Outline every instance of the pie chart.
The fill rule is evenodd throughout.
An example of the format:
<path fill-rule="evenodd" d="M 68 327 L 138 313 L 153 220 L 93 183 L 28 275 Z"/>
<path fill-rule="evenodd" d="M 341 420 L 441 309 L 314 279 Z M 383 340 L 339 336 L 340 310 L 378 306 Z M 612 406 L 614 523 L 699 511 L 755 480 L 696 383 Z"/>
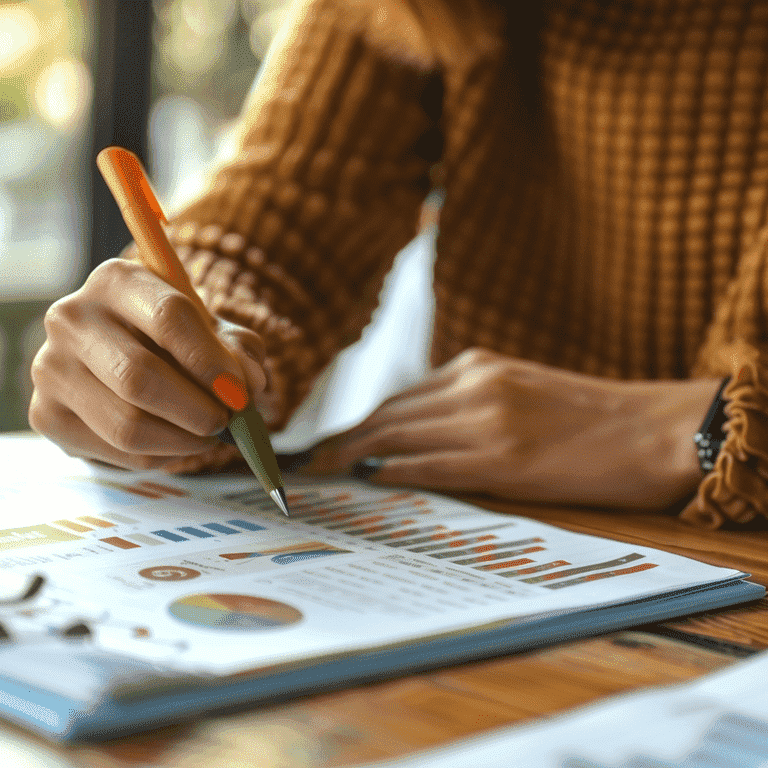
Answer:
<path fill-rule="evenodd" d="M 297 622 L 304 617 L 299 610 L 285 603 L 244 594 L 192 594 L 174 601 L 169 607 L 169 612 L 178 620 L 201 627 L 229 631 L 255 631 L 280 628 Z"/>

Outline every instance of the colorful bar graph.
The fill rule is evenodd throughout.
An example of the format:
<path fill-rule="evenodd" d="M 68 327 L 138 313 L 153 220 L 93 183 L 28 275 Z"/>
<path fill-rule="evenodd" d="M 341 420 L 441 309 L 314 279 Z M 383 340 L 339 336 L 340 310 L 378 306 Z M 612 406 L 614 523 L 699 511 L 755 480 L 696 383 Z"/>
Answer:
<path fill-rule="evenodd" d="M 112 536 L 114 537 L 110 537 L 99 539 L 103 542 L 111 545 L 121 549 L 129 549 L 138 548 L 140 545 L 126 540 L 116 536 Z"/>
<path fill-rule="evenodd" d="M 84 522 L 96 527 L 100 527 L 105 528 L 113 527 L 117 524 L 103 519 L 90 516 L 79 516 L 77 519 Z"/>
<path fill-rule="evenodd" d="M 178 528 L 178 530 L 190 536 L 201 538 L 210 538 L 214 536 L 214 534 L 195 528 L 191 526 L 183 526 Z"/>
<path fill-rule="evenodd" d="M 632 553 L 628 555 L 609 561 L 587 565 L 555 573 L 543 575 L 521 580 L 525 583 L 533 584 L 551 580 L 604 569 L 624 564 L 641 559 L 645 556 L 638 553 Z"/>
<path fill-rule="evenodd" d="M 216 532 L 229 535 L 234 534 L 240 533 L 240 531 L 234 528 L 218 523 L 208 523 L 201 526 Z"/>
<path fill-rule="evenodd" d="M 88 532 L 93 530 L 93 527 L 88 527 L 70 520 L 55 520 L 54 524 L 67 528 L 76 532 Z"/>
<path fill-rule="evenodd" d="M 570 565 L 569 561 L 558 560 L 548 563 L 512 571 L 508 571 L 496 575 L 506 577 L 515 577 L 548 570 L 566 565 Z"/>
<path fill-rule="evenodd" d="M 187 538 L 166 530 L 157 530 L 151 532 L 155 535 L 173 542 L 179 542 L 189 540 Z"/>

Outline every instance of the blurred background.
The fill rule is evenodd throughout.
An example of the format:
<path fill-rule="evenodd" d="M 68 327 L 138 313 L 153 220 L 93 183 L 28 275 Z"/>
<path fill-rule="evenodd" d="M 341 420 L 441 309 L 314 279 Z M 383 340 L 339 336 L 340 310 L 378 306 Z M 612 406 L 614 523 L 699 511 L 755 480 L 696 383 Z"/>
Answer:
<path fill-rule="evenodd" d="M 94 175 L 95 152 L 113 142 L 137 152 L 147 164 L 164 201 L 169 207 L 200 190 L 200 168 L 213 160 L 252 83 L 260 61 L 283 11 L 282 0 L 30 0 L 23 2 L 0 2 L 0 431 L 28 428 L 26 413 L 31 391 L 29 366 L 44 337 L 41 317 L 52 301 L 80 286 L 96 263 L 116 255 L 130 238 L 102 181 Z"/>
<path fill-rule="evenodd" d="M 202 191 L 209 171 L 234 153 L 233 127 L 242 105 L 255 80 L 268 45 L 286 11 L 286 0 L 29 0 L 17 3 L 0 0 L 0 432 L 28 429 L 27 412 L 31 394 L 30 365 L 44 339 L 43 314 L 54 300 L 77 289 L 97 264 L 118 254 L 131 238 L 96 168 L 95 155 L 103 147 L 116 143 L 137 153 L 147 166 L 166 212 L 173 212 Z M 322 420 L 325 432 L 355 421 L 388 392 L 406 385 L 423 371 L 426 346 L 412 345 L 411 357 L 394 365 L 381 350 L 403 348 L 393 339 L 426 337 L 431 290 L 426 275 L 432 254 L 430 229 L 399 259 L 385 290 L 401 296 L 399 307 L 383 307 L 361 343 L 327 371 L 313 398 L 295 420 L 286 444 L 308 442 Z M 352 385 L 357 400 L 339 396 L 340 380 L 354 370 Z"/>

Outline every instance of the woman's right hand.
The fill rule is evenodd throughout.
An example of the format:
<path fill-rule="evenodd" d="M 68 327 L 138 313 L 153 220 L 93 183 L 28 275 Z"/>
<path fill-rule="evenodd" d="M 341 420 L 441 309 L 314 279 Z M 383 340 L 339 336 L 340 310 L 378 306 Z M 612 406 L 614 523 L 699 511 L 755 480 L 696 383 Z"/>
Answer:
<path fill-rule="evenodd" d="M 214 326 L 201 316 L 189 299 L 136 262 L 114 258 L 95 268 L 81 289 L 52 304 L 45 317 L 47 339 L 33 361 L 32 374 L 34 390 L 29 411 L 30 426 L 59 445 L 69 454 L 135 470 L 154 469 L 206 452 L 221 444 L 215 435 L 226 427 L 231 414 L 214 393 L 214 381 L 222 374 L 231 374 L 246 384 L 251 398 L 257 397 L 265 390 L 264 343 L 254 331 L 221 321 Z"/>

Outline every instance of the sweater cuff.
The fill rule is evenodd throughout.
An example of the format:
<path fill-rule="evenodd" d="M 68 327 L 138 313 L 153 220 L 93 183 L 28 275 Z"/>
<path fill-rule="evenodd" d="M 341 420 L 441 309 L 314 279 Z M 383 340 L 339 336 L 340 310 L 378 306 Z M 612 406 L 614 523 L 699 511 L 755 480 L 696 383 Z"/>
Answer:
<path fill-rule="evenodd" d="M 768 517 L 768 365 L 756 353 L 741 349 L 742 354 L 732 355 L 732 378 L 725 390 L 726 437 L 712 471 L 704 477 L 695 496 L 681 514 L 682 519 L 700 526 L 715 529 L 729 521 L 741 524 L 749 523 L 758 516 Z"/>

